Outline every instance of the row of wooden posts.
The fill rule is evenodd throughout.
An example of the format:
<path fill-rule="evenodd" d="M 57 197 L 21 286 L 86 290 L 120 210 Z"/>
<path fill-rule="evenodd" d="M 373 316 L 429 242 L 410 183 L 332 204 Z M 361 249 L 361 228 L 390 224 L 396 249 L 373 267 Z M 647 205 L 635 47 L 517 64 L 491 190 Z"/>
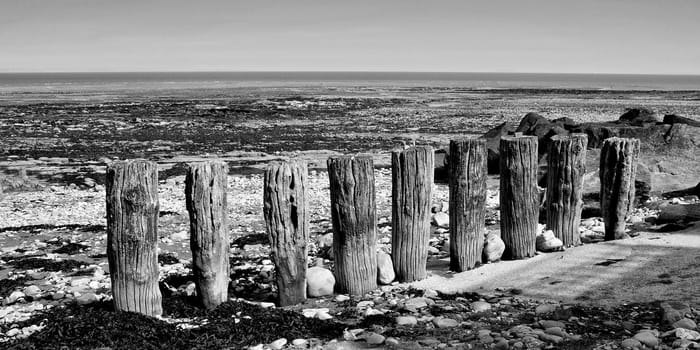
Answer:
<path fill-rule="evenodd" d="M 162 312 L 161 297 L 158 287 L 157 236 L 158 200 L 156 163 L 144 160 L 115 162 L 107 168 L 107 185 L 108 255 L 115 309 L 159 316 Z M 340 156 L 328 159 L 336 287 L 340 293 L 363 294 L 377 287 L 377 246 L 376 213 L 373 159 L 369 156 Z M 270 163 L 264 175 L 264 216 L 271 245 L 271 255 L 275 265 L 279 305 L 290 305 L 305 301 L 306 295 L 307 245 L 309 239 L 309 212 L 307 198 L 307 167 L 304 161 L 292 159 Z M 186 175 L 186 204 L 190 219 L 192 266 L 198 297 L 205 308 L 212 308 L 227 300 L 229 273 L 229 235 L 227 221 L 227 164 L 213 161 L 191 164 Z M 425 278 L 431 215 L 431 191 L 433 182 L 434 152 L 431 146 L 420 146 L 392 152 L 392 258 L 398 282 L 409 282 Z M 450 268 L 456 272 L 471 269 L 480 264 L 485 230 L 486 169 L 487 153 L 484 139 L 462 139 L 450 141 L 449 165 Z M 500 192 L 501 236 L 506 246 L 505 257 L 513 260 L 534 256 L 539 213 L 538 164 L 538 138 L 518 135 L 501 138 L 500 144 Z M 552 139 L 548 149 L 547 225 L 567 246 L 580 245 L 579 230 L 587 137 L 581 133 Z M 634 199 L 634 178 L 639 149 L 639 140 L 612 138 L 605 141 L 600 161 L 601 200 L 607 240 L 624 236 L 624 221 Z"/>

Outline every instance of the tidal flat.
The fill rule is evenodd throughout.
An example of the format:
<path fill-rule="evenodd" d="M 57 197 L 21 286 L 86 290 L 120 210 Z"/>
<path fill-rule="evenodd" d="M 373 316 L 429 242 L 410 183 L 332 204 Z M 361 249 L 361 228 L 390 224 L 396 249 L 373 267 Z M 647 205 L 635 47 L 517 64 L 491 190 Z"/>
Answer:
<path fill-rule="evenodd" d="M 646 107 L 661 115 L 675 114 L 700 120 L 700 91 L 638 91 L 527 89 L 480 89 L 370 86 L 362 87 L 312 87 L 281 88 L 178 89 L 136 90 L 122 89 L 101 91 L 87 90 L 2 92 L 0 98 L 0 171 L 11 174 L 21 170 L 28 176 L 36 175 L 48 184 L 65 181 L 85 173 L 101 173 L 96 167 L 117 159 L 145 158 L 157 161 L 165 168 L 201 157 L 217 156 L 228 162 L 234 172 L 254 171 L 269 160 L 302 153 L 310 159 L 311 167 L 324 168 L 327 153 L 368 153 L 376 155 L 379 165 L 386 164 L 388 151 L 403 143 L 428 144 L 444 148 L 451 138 L 479 135 L 502 122 L 518 123 L 527 112 L 536 112 L 549 119 L 568 117 L 577 122 L 615 121 L 628 107 Z"/>

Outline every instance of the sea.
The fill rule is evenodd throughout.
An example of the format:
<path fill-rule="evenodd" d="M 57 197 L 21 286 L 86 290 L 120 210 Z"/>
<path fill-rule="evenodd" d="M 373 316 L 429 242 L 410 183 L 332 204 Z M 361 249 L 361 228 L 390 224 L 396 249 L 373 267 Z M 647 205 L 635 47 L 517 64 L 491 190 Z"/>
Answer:
<path fill-rule="evenodd" d="M 74 91 L 120 91 L 198 89 L 218 89 L 256 87 L 262 88 L 269 87 L 383 87 L 432 88 L 439 87 L 477 90 L 500 89 L 559 89 L 644 91 L 700 91 L 700 75 L 652 75 L 596 74 L 507 73 L 421 72 L 130 72 L 108 73 L 92 72 L 88 73 L 0 73 L 0 93 L 44 93 Z"/>

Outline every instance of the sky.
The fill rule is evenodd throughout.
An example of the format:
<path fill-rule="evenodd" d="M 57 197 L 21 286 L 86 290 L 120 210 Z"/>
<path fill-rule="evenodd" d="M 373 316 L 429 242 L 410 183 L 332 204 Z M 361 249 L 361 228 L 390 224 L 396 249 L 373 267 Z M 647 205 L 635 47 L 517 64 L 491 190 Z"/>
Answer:
<path fill-rule="evenodd" d="M 700 74 L 700 0 L 427 0 L 249 0 L 0 0 L 0 72 L 179 71 L 381 71 L 603 73 L 638 74 Z"/>

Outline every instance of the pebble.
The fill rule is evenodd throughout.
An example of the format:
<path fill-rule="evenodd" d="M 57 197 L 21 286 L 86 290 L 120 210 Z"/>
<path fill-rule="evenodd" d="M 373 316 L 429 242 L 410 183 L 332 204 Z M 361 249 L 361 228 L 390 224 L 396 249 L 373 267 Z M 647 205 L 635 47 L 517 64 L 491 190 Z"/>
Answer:
<path fill-rule="evenodd" d="M 365 340 L 368 344 L 373 345 L 379 345 L 385 342 L 385 338 L 383 335 L 376 333 L 369 333 L 365 338 Z"/>
<path fill-rule="evenodd" d="M 540 321 L 539 322 L 540 326 L 545 329 L 555 327 L 560 329 L 564 329 L 566 328 L 565 324 L 559 321 L 547 320 L 542 320 Z"/>
<path fill-rule="evenodd" d="M 23 292 L 19 291 L 13 291 L 6 299 L 6 303 L 8 304 L 12 304 L 18 301 L 19 299 L 24 298 L 25 298 L 25 294 Z"/>
<path fill-rule="evenodd" d="M 630 338 L 623 340 L 620 345 L 624 349 L 637 349 L 642 347 L 642 343 L 636 339 L 632 338 Z"/>
<path fill-rule="evenodd" d="M 422 308 L 424 308 L 428 306 L 426 299 L 421 297 L 415 297 L 417 298 L 412 298 L 405 301 L 404 303 L 404 307 L 406 310 L 414 312 Z"/>
<path fill-rule="evenodd" d="M 418 324 L 416 317 L 412 316 L 398 316 L 397 318 L 396 316 L 396 321 L 397 325 L 402 326 L 414 326 Z"/>
<path fill-rule="evenodd" d="M 387 337 L 384 342 L 386 345 L 393 346 L 398 346 L 400 343 L 398 339 L 391 337 Z"/>
<path fill-rule="evenodd" d="M 675 330 L 675 334 L 676 338 L 682 339 L 693 340 L 700 340 L 700 334 L 696 331 L 690 330 L 683 328 L 676 328 Z"/>
<path fill-rule="evenodd" d="M 35 285 L 32 285 L 28 286 L 23 289 L 23 293 L 27 296 L 31 297 L 35 297 L 41 294 L 41 289 Z"/>
<path fill-rule="evenodd" d="M 9 337 L 14 337 L 20 334 L 21 332 L 22 331 L 18 328 L 12 328 L 6 332 L 6 336 Z"/>
<path fill-rule="evenodd" d="M 547 342 L 557 344 L 561 343 L 563 340 L 563 338 L 559 336 L 551 334 L 545 333 L 541 334 L 539 334 L 539 338 L 544 341 Z"/>
<path fill-rule="evenodd" d="M 76 298 L 77 303 L 81 305 L 84 305 L 91 304 L 98 301 L 98 299 L 95 293 L 89 292 L 84 294 L 83 294 Z"/>
<path fill-rule="evenodd" d="M 491 310 L 492 307 L 490 303 L 483 301 L 475 301 L 477 302 L 472 302 L 470 306 L 473 311 L 477 313 Z"/>
<path fill-rule="evenodd" d="M 350 297 L 348 295 L 344 294 L 340 294 L 336 296 L 335 299 L 336 302 L 344 302 L 350 300 Z"/>
<path fill-rule="evenodd" d="M 557 309 L 558 305 L 552 304 L 543 304 L 536 307 L 535 312 L 537 314 L 545 314 L 554 312 Z"/>
<path fill-rule="evenodd" d="M 652 333 L 652 332 L 648 330 L 644 330 L 636 334 L 633 338 L 645 345 L 652 348 L 658 345 L 659 343 L 657 336 Z"/>
<path fill-rule="evenodd" d="M 692 320 L 687 318 L 683 318 L 683 319 L 676 321 L 671 325 L 675 328 L 682 328 L 690 330 L 694 330 L 698 328 L 697 327 L 696 323 Z"/>
<path fill-rule="evenodd" d="M 453 319 L 441 317 L 440 317 L 433 319 L 433 324 L 438 328 L 451 328 L 455 327 L 459 325 L 458 321 Z"/>
<path fill-rule="evenodd" d="M 569 336 L 568 335 L 562 328 L 558 327 L 549 327 L 551 328 L 546 328 L 545 331 L 546 333 L 561 337 L 563 338 L 567 338 Z"/>
<path fill-rule="evenodd" d="M 293 346 L 302 347 L 308 343 L 309 342 L 305 339 L 304 339 L 299 338 L 295 339 L 291 342 Z"/>
<path fill-rule="evenodd" d="M 278 350 L 283 348 L 287 343 L 288 342 L 286 338 L 282 338 L 278 339 L 269 344 L 269 347 L 274 350 Z"/>

